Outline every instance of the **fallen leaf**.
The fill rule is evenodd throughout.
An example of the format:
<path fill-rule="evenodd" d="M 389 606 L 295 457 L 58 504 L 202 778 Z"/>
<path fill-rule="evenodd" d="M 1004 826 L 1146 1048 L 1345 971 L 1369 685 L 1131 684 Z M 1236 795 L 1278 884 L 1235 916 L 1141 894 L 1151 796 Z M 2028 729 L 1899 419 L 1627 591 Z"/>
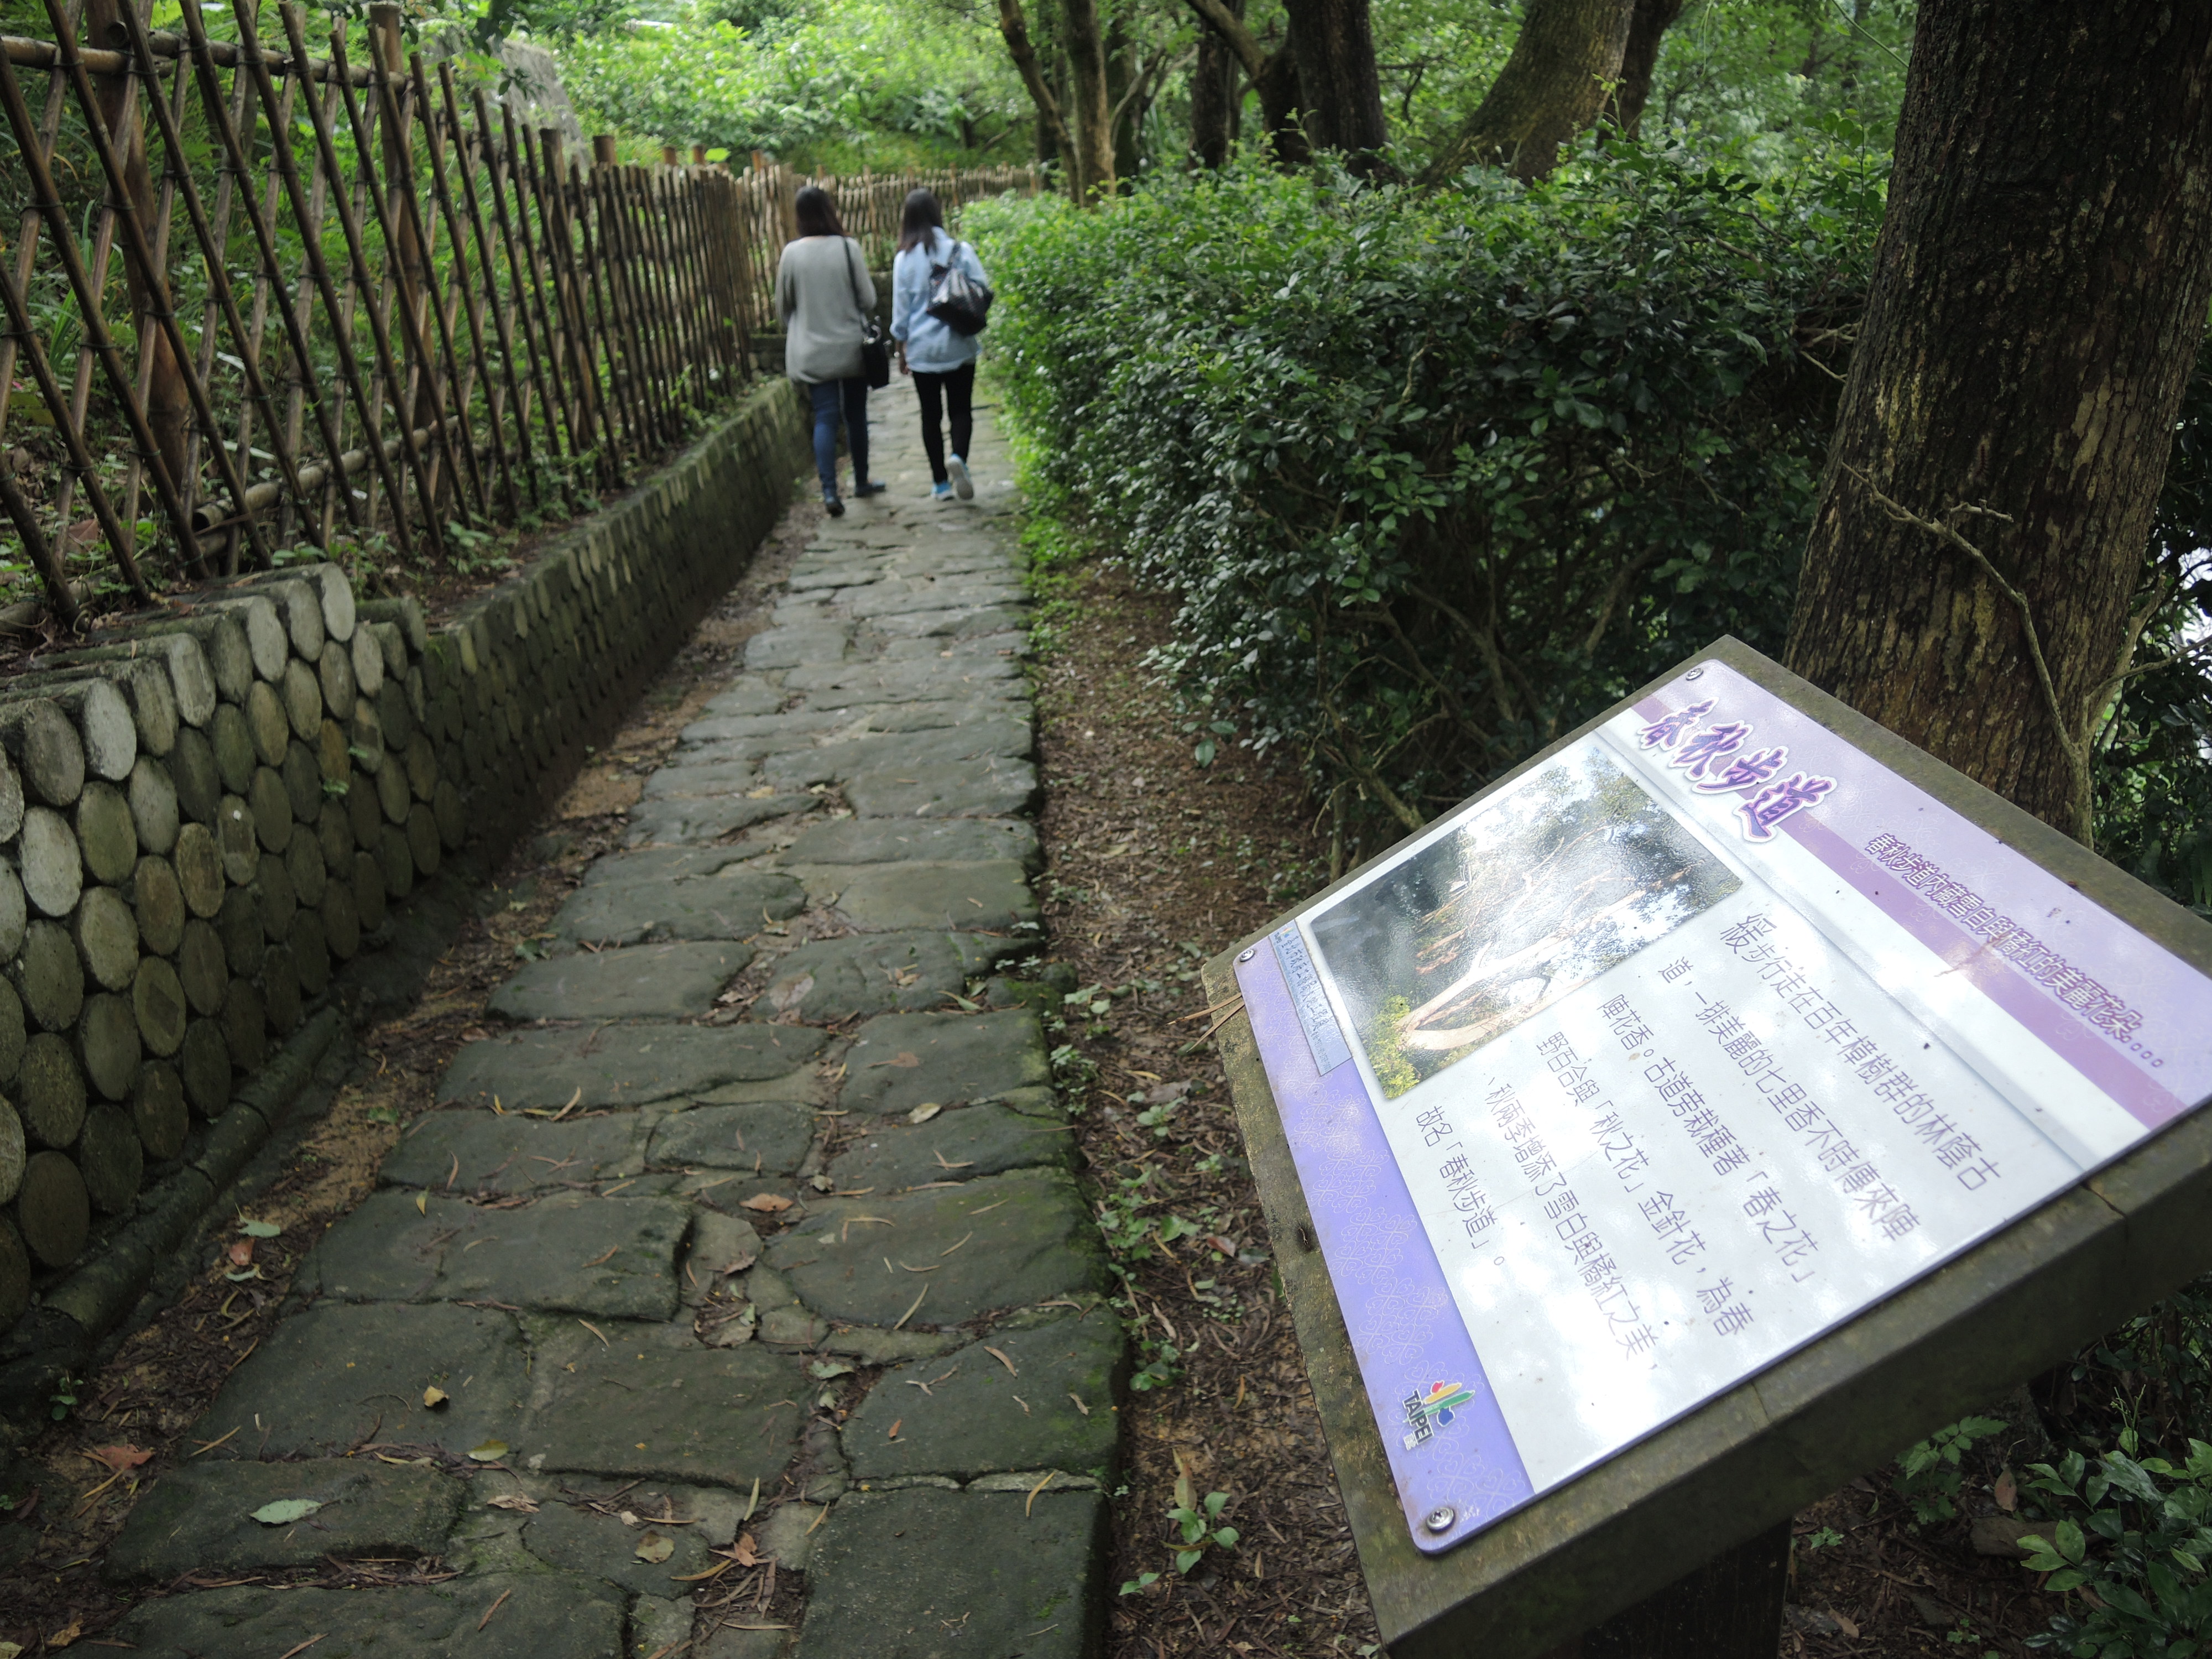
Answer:
<path fill-rule="evenodd" d="M 0 1641 L 0 1659 L 20 1659 L 20 1656 L 25 1651 L 21 1645 L 10 1642 Z"/>
<path fill-rule="evenodd" d="M 1857 1624 L 1839 1612 L 1831 1608 L 1829 1613 L 1844 1634 L 1850 1638 L 1857 1639 L 1860 1635 L 1860 1629 Z"/>
<path fill-rule="evenodd" d="M 61 1649 L 73 1644 L 82 1633 L 82 1620 L 72 1620 L 69 1625 L 45 1638 L 48 1648 Z"/>
<path fill-rule="evenodd" d="M 793 1200 L 774 1193 L 760 1193 L 741 1201 L 741 1206 L 762 1213 L 777 1213 L 792 1207 Z"/>
<path fill-rule="evenodd" d="M 85 1455 L 118 1474 L 143 1465 L 151 1458 L 153 1453 L 126 1444 L 104 1447 L 87 1452 Z"/>
<path fill-rule="evenodd" d="M 318 1511 L 323 1505 L 320 1502 L 303 1498 L 273 1501 L 251 1512 L 251 1518 L 268 1526 L 283 1526 L 300 1521 Z"/>
<path fill-rule="evenodd" d="M 811 1362 L 809 1366 L 810 1373 L 817 1379 L 825 1381 L 854 1373 L 854 1369 L 852 1365 L 834 1360 L 823 1359 Z"/>
<path fill-rule="evenodd" d="M 1005 1366 L 1011 1375 L 1018 1376 L 1019 1372 L 1008 1357 L 1000 1348 L 986 1346 L 983 1351 L 998 1360 Z"/>
<path fill-rule="evenodd" d="M 418 1194 L 416 1200 L 416 1206 L 419 1213 L 427 1214 L 427 1192 Z"/>
<path fill-rule="evenodd" d="M 925 1103 L 914 1109 L 908 1115 L 909 1123 L 918 1125 L 927 1122 L 939 1114 L 942 1109 L 941 1104 L 937 1103 Z"/>
<path fill-rule="evenodd" d="M 447 1403 L 450 1397 L 446 1392 L 434 1385 L 429 1385 L 423 1391 L 422 1402 L 425 1408 L 434 1409 Z"/>
<path fill-rule="evenodd" d="M 635 1550 L 635 1559 L 647 1563 L 656 1565 L 666 1561 L 673 1553 L 674 1546 L 672 1540 L 657 1533 L 648 1531 L 642 1535 Z"/>
<path fill-rule="evenodd" d="M 730 1552 L 732 1559 L 738 1565 L 749 1567 L 761 1565 L 762 1559 L 757 1553 L 757 1543 L 753 1534 L 747 1533 L 740 1535 Z"/>
<path fill-rule="evenodd" d="M 2018 1500 L 2017 1485 L 2012 1472 L 2008 1468 L 2001 1472 L 1993 1487 L 1993 1496 L 1998 1508 L 2008 1513 L 2016 1508 Z"/>
<path fill-rule="evenodd" d="M 1091 1414 L 1091 1410 L 1079 1396 L 1072 1392 L 1067 1395 L 1074 1404 L 1081 1415 L 1086 1418 Z"/>
<path fill-rule="evenodd" d="M 889 1066 L 907 1069 L 918 1067 L 921 1062 L 916 1055 L 909 1051 L 901 1051 L 890 1059 L 872 1062 L 869 1068 Z"/>
<path fill-rule="evenodd" d="M 467 1455 L 471 1460 L 483 1462 L 495 1462 L 507 1455 L 511 1449 L 506 1443 L 493 1439 L 487 1441 L 469 1451 Z"/>
<path fill-rule="evenodd" d="M 228 1273 L 222 1275 L 227 1281 L 235 1283 L 248 1281 L 261 1278 L 259 1267 L 248 1267 L 242 1269 Z"/>
<path fill-rule="evenodd" d="M 902 1424 L 902 1418 L 895 1420 L 887 1435 L 887 1438 L 894 1440 L 897 1437 L 899 1431 Z"/>
<path fill-rule="evenodd" d="M 540 1506 L 526 1494 L 514 1493 L 495 1497 L 488 1500 L 488 1506 L 526 1514 L 538 1513 Z"/>
<path fill-rule="evenodd" d="M 274 1238 L 279 1236 L 283 1229 L 277 1224 L 255 1219 L 246 1219 L 241 1221 L 240 1231 L 251 1238 L 258 1239 Z"/>
<path fill-rule="evenodd" d="M 227 1255 L 228 1260 L 235 1267 L 245 1267 L 252 1261 L 254 1249 L 254 1242 L 249 1238 L 234 1242 L 228 1247 Z"/>

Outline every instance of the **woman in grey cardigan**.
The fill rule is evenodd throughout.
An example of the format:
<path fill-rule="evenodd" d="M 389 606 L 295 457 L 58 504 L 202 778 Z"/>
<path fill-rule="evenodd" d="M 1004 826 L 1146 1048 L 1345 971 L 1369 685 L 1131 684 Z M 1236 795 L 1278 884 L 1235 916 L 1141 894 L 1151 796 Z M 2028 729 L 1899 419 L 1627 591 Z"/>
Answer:
<path fill-rule="evenodd" d="M 777 305 L 786 329 L 787 376 L 808 388 L 812 401 L 814 447 L 823 503 L 831 516 L 842 515 L 836 466 L 837 430 L 841 416 L 846 427 L 856 498 L 882 492 L 886 485 L 868 480 L 866 410 L 867 385 L 862 373 L 861 344 L 866 316 L 876 304 L 876 292 L 857 242 L 844 235 L 830 197 L 818 187 L 808 186 L 796 193 L 795 214 L 799 236 L 783 249 L 777 279 Z"/>

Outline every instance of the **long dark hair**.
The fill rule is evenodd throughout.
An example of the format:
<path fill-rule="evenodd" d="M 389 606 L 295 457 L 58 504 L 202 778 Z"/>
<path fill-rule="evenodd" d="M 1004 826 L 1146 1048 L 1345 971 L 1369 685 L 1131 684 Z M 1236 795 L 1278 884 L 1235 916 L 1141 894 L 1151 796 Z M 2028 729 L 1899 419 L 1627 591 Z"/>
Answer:
<path fill-rule="evenodd" d="M 845 233 L 832 198 L 828 192 L 817 186 L 808 185 L 798 191 L 794 202 L 794 212 L 798 231 L 801 236 L 843 236 Z"/>
<path fill-rule="evenodd" d="M 934 242 L 933 234 L 945 230 L 940 206 L 933 192 L 926 188 L 917 188 L 908 194 L 903 204 L 897 252 L 903 252 L 920 246 L 927 248 Z"/>

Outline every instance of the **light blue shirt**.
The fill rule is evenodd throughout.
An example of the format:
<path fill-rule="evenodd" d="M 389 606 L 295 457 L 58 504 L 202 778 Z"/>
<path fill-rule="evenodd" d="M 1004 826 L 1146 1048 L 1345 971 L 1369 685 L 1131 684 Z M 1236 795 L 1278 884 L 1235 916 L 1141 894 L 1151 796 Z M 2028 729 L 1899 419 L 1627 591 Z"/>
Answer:
<path fill-rule="evenodd" d="M 988 278 L 971 245 L 952 241 L 944 230 L 933 230 L 931 241 L 896 254 L 892 272 L 893 305 L 891 334 L 904 344 L 908 368 L 926 373 L 947 373 L 974 361 L 979 352 L 979 337 L 961 335 L 926 311 L 932 287 L 932 266 L 956 264 L 974 281 L 988 285 Z"/>

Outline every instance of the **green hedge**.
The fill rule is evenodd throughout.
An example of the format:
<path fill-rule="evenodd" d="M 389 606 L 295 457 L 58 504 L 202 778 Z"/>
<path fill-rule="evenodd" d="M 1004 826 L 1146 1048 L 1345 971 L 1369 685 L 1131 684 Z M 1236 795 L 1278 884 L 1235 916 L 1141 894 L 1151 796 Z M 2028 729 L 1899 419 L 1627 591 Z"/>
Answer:
<path fill-rule="evenodd" d="M 1051 199 L 969 210 L 1002 297 L 989 337 L 1010 410 L 1053 485 L 1073 493 L 1148 580 L 1181 597 L 1177 641 L 1163 664 L 1198 707 L 1257 749 L 1291 750 L 1355 846 L 1391 840 L 1723 631 L 1778 655 L 1885 185 L 1886 160 L 1841 157 L 1763 181 L 1631 148 L 1589 158 L 1535 190 L 1480 183 L 1431 197 L 1255 167 L 1157 178 L 1093 214 Z"/>

